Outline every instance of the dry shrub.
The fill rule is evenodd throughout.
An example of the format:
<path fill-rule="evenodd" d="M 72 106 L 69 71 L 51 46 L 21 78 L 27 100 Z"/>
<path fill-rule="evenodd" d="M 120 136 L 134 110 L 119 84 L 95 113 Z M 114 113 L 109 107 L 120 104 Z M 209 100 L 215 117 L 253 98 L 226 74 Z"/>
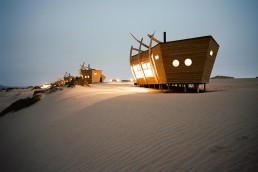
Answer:
<path fill-rule="evenodd" d="M 28 97 L 24 99 L 20 99 L 13 103 L 8 107 L 1 112 L 0 115 L 0 116 L 4 116 L 6 114 L 10 112 L 17 111 L 18 111 L 33 104 L 37 102 L 41 99 L 42 95 L 38 94 L 34 95 L 34 96 L 30 98 L 31 97 Z"/>
<path fill-rule="evenodd" d="M 70 83 L 69 81 L 67 84 L 68 87 L 75 87 L 75 85 L 79 85 L 87 87 L 86 86 L 90 87 L 88 86 L 90 86 L 86 80 L 87 79 L 84 79 L 80 77 L 75 77 L 77 78 L 73 78 Z"/>

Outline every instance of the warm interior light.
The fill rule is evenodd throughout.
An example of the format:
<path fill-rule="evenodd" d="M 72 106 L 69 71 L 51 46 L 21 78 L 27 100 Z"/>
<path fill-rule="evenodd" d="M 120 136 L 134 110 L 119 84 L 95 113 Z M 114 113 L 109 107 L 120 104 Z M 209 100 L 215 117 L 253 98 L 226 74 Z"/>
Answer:
<path fill-rule="evenodd" d="M 145 72 L 144 73 L 146 77 L 153 77 L 153 73 L 151 69 L 147 69 L 143 71 Z"/>
<path fill-rule="evenodd" d="M 148 63 L 142 63 L 141 65 L 145 76 L 148 77 L 152 77 L 154 76 L 151 68 L 150 62 L 146 62 Z M 135 73 L 136 78 L 143 78 L 143 74 L 140 68 L 140 65 L 133 65 L 133 69 Z"/>
<path fill-rule="evenodd" d="M 184 62 L 186 66 L 190 66 L 192 64 L 192 60 L 188 58 L 188 60 L 187 58 Z"/>
<path fill-rule="evenodd" d="M 140 65 L 133 65 L 133 69 L 135 73 L 135 77 L 138 78 L 143 78 L 143 77 L 142 73 L 140 69 Z"/>
<path fill-rule="evenodd" d="M 173 60 L 172 64 L 173 64 L 174 67 L 178 67 L 179 65 L 179 61 L 177 60 Z"/>
<path fill-rule="evenodd" d="M 213 55 L 213 51 L 211 49 L 210 54 L 211 57 Z"/>
<path fill-rule="evenodd" d="M 137 71 L 136 73 L 135 71 L 136 78 L 143 78 L 143 76 L 141 71 Z"/>
<path fill-rule="evenodd" d="M 94 75 L 97 75 L 97 73 L 94 73 Z"/>
<path fill-rule="evenodd" d="M 134 65 L 133 68 L 135 72 L 140 70 L 140 66 L 138 65 Z"/>
<path fill-rule="evenodd" d="M 155 59 L 158 60 L 159 58 L 158 54 L 157 56 L 156 54 Z"/>
<path fill-rule="evenodd" d="M 143 69 L 147 69 L 147 64 L 145 63 L 143 63 L 142 66 Z"/>
<path fill-rule="evenodd" d="M 142 66 L 144 70 L 143 70 L 146 77 L 153 77 L 153 71 L 152 73 L 150 62 L 146 62 L 148 63 L 143 63 Z"/>
<path fill-rule="evenodd" d="M 150 69 L 151 67 L 150 68 L 150 63 L 147 63 L 147 68 Z"/>

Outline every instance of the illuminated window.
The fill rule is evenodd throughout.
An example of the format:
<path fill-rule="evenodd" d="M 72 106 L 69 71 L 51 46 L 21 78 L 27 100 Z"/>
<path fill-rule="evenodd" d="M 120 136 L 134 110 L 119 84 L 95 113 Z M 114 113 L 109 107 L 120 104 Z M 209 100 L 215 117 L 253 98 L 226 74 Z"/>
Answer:
<path fill-rule="evenodd" d="M 192 60 L 188 58 L 188 60 L 187 58 L 184 62 L 186 66 L 190 66 L 192 64 Z"/>
<path fill-rule="evenodd" d="M 148 77 L 153 77 L 153 71 L 152 73 L 150 62 L 146 63 L 143 63 L 142 65 L 144 72 L 145 76 Z"/>
<path fill-rule="evenodd" d="M 140 66 L 138 65 L 134 65 L 133 68 L 135 72 L 140 70 Z"/>
<path fill-rule="evenodd" d="M 158 54 L 157 56 L 156 54 L 155 59 L 158 60 L 159 58 Z"/>
<path fill-rule="evenodd" d="M 135 73 L 136 78 L 143 78 L 143 77 L 142 73 L 140 69 L 140 65 L 133 65 L 133 69 Z"/>
<path fill-rule="evenodd" d="M 146 77 L 153 77 L 153 73 L 151 69 L 147 69 L 143 71 L 145 72 L 144 73 Z"/>
<path fill-rule="evenodd" d="M 97 75 L 97 73 L 94 73 L 94 75 Z"/>
<path fill-rule="evenodd" d="M 173 60 L 172 64 L 173 64 L 174 67 L 178 67 L 179 65 L 179 61 L 177 60 Z"/>
<path fill-rule="evenodd" d="M 143 78 L 143 76 L 141 71 L 137 71 L 136 73 L 135 71 L 136 78 Z"/>
<path fill-rule="evenodd" d="M 143 63 L 142 66 L 143 69 L 147 69 L 147 64 L 145 63 Z"/>
<path fill-rule="evenodd" d="M 147 68 L 150 69 L 151 67 L 150 68 L 150 63 L 147 63 Z"/>
<path fill-rule="evenodd" d="M 142 63 L 142 68 L 145 76 L 148 77 L 153 77 L 153 71 L 152 73 L 150 62 L 146 63 Z M 142 78 L 144 77 L 140 67 L 140 65 L 133 65 L 133 69 L 135 73 L 137 79 L 138 78 Z"/>
<path fill-rule="evenodd" d="M 140 69 L 139 65 L 133 65 L 133 68 L 135 72 L 140 70 Z"/>
<path fill-rule="evenodd" d="M 213 55 L 213 51 L 211 49 L 210 54 L 211 57 Z"/>

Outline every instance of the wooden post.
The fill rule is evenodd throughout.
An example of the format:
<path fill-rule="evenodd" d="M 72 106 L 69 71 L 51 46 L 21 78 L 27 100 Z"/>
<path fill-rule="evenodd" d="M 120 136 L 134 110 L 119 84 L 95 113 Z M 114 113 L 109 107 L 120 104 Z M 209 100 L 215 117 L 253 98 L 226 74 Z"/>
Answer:
<path fill-rule="evenodd" d="M 197 94 L 198 92 L 199 94 L 199 84 L 194 84 L 194 86 Z"/>

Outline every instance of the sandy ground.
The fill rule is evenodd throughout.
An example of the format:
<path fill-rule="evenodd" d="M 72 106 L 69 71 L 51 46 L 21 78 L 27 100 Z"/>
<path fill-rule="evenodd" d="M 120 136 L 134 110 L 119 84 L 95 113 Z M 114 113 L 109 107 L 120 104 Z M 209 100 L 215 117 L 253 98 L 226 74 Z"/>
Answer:
<path fill-rule="evenodd" d="M 80 87 L 68 88 L 46 96 L 38 103 L 14 113 L 10 113 L 0 118 L 0 171 L 115 171 L 256 171 L 258 167 L 258 79 L 212 79 L 207 87 L 209 92 L 197 94 L 191 93 L 162 93 L 151 89 L 135 87 L 129 84 L 96 84 L 89 88 Z M 32 95 L 33 91 L 26 89 L 20 89 L 0 93 L 0 111 L 16 100 Z"/>

